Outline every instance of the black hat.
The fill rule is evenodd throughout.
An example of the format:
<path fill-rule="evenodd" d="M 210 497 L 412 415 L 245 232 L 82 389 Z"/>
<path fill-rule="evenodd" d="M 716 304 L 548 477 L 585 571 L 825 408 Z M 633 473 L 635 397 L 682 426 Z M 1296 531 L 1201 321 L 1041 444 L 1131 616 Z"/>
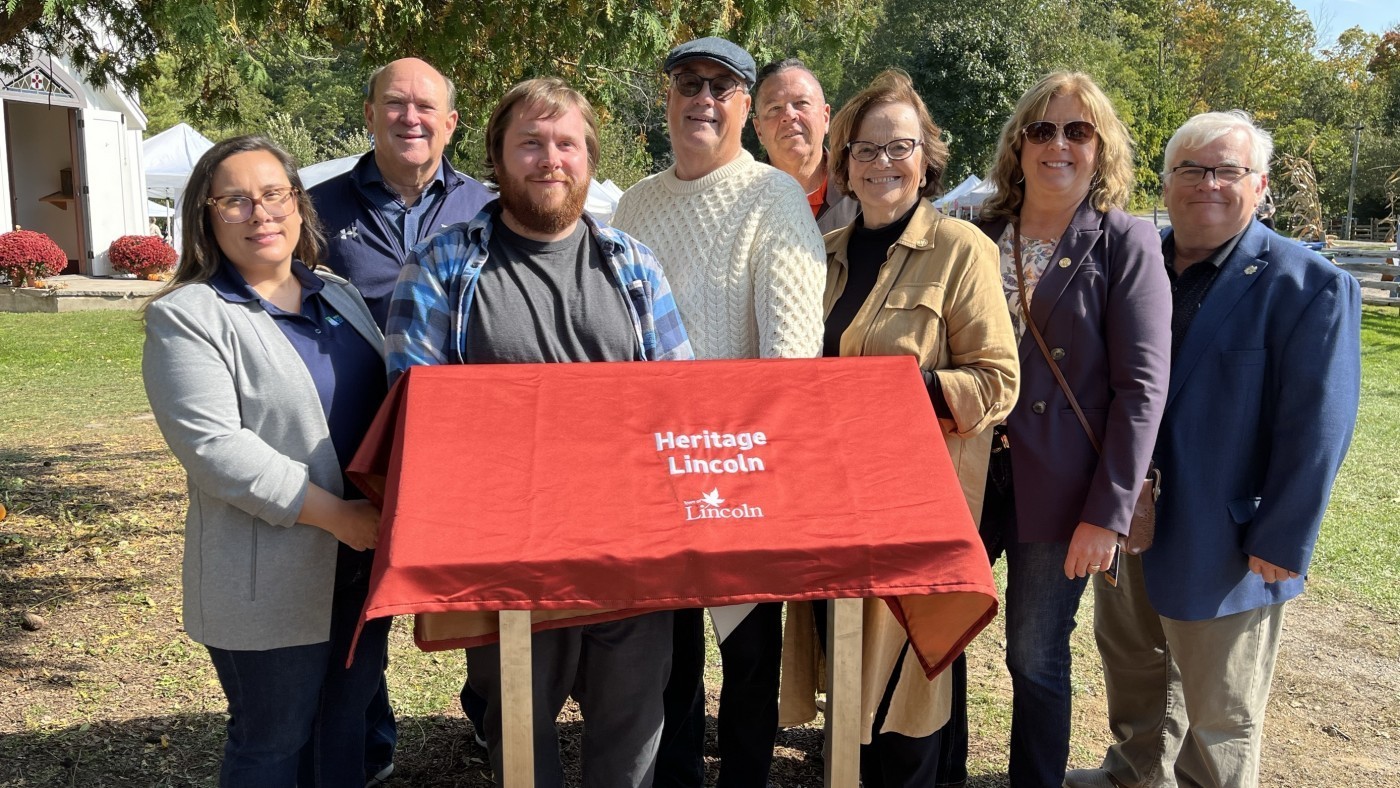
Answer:
<path fill-rule="evenodd" d="M 664 70 L 668 75 L 676 67 L 685 62 L 698 59 L 712 60 L 724 66 L 743 79 L 748 87 L 752 88 L 756 79 L 756 65 L 754 59 L 745 49 L 730 41 L 717 37 L 706 37 L 680 44 L 671 50 L 664 63 Z"/>

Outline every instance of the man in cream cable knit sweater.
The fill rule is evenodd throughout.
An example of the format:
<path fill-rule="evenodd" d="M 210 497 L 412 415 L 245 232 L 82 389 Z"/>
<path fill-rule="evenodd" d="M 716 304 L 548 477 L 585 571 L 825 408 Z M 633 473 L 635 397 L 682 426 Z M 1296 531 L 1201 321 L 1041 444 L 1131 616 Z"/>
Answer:
<path fill-rule="evenodd" d="M 756 68 L 750 53 L 725 39 L 703 38 L 673 48 L 663 67 L 671 79 L 667 97 L 667 118 L 675 160 L 674 166 L 635 185 L 623 195 L 612 223 L 650 247 L 664 266 L 697 359 L 820 356 L 823 330 L 822 297 L 826 275 L 824 244 L 802 189 L 789 175 L 757 161 L 741 145 L 742 130 L 748 116 Z M 719 715 L 720 788 L 762 788 L 766 785 L 777 727 L 777 700 L 781 642 L 781 602 L 713 612 L 720 634 L 724 676 Z M 699 788 L 703 783 L 704 703 L 702 610 L 677 611 L 672 675 L 666 690 L 666 720 L 656 772 L 656 788 Z"/>

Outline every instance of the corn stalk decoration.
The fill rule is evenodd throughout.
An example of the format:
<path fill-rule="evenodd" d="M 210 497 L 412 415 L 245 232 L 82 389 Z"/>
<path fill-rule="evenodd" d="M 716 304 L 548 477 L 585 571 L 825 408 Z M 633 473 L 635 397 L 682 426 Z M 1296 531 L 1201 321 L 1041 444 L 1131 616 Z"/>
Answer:
<path fill-rule="evenodd" d="M 1388 244 L 1394 245 L 1397 240 L 1397 223 L 1400 219 L 1400 167 L 1390 174 L 1384 185 L 1388 206 L 1388 215 L 1379 223 L 1387 228 L 1387 232 L 1385 240 Z"/>
<path fill-rule="evenodd" d="M 1294 237 L 1304 240 L 1324 240 L 1330 245 L 1332 239 L 1327 237 L 1325 221 L 1314 169 L 1307 155 L 1311 153 L 1313 145 L 1309 145 L 1302 155 L 1281 154 L 1275 169 L 1276 177 L 1273 184 L 1283 196 L 1279 203 L 1279 209 L 1288 219 L 1288 225 Z"/>

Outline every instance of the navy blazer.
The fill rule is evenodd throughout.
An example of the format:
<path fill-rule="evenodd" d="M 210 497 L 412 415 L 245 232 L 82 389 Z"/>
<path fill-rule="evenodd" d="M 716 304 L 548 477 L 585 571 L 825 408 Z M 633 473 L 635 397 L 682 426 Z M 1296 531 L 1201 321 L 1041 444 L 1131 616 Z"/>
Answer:
<path fill-rule="evenodd" d="M 1128 533 L 1132 509 L 1151 456 L 1166 395 L 1169 371 L 1171 296 L 1157 232 L 1151 224 L 1116 209 L 1101 214 L 1086 199 L 1072 220 L 1030 299 L 1031 314 L 1102 445 L 1102 456 L 1096 453 L 1029 330 L 1020 338 L 1021 395 L 1008 420 L 1016 506 L 1016 537 L 1019 542 L 1068 541 L 1081 520 L 1124 534 Z M 1008 219 L 1002 218 L 979 225 L 994 241 L 1000 238 Z"/>
<path fill-rule="evenodd" d="M 1349 445 L 1357 414 L 1360 382 L 1360 289 L 1355 279 L 1320 256 L 1252 221 L 1205 297 L 1177 352 L 1155 458 L 1164 475 L 1155 545 L 1142 556 L 1149 599 L 1159 615 L 1178 620 L 1211 619 L 1289 600 L 1300 593 L 1334 480 Z M 1298 578 L 1269 584 L 1247 569 L 1250 554 L 1300 574 Z"/>

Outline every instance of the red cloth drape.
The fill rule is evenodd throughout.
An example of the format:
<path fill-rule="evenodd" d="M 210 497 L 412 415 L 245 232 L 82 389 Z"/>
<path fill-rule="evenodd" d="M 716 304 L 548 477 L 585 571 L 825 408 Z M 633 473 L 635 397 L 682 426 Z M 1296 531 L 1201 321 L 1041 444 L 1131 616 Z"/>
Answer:
<path fill-rule="evenodd" d="M 944 668 L 993 617 L 997 603 L 992 577 L 918 370 L 910 357 L 415 367 L 396 384 L 348 473 L 385 509 L 365 618 L 417 613 L 417 645 L 432 650 L 484 643 L 494 635 L 495 610 L 534 609 L 537 627 L 569 625 L 660 609 L 761 601 L 884 596 L 912 634 L 914 646 L 929 676 Z"/>

